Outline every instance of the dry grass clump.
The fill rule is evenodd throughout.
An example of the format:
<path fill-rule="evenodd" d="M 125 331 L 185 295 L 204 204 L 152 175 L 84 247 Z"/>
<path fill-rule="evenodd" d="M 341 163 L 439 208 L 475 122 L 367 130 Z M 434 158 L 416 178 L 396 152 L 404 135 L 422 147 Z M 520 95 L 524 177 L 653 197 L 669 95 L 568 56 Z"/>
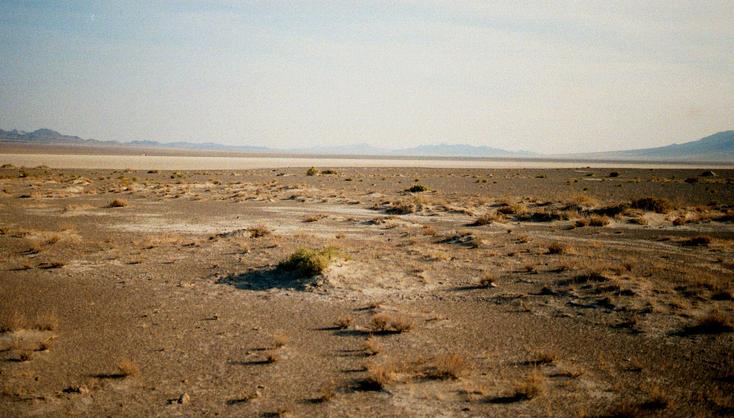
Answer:
<path fill-rule="evenodd" d="M 281 332 L 276 332 L 272 337 L 274 347 L 279 348 L 283 347 L 288 343 L 289 339 L 289 338 L 285 333 Z"/>
<path fill-rule="evenodd" d="M 22 329 L 26 326 L 26 321 L 24 316 L 20 312 L 16 311 L 11 312 L 7 313 L 0 318 L 0 332 L 13 332 Z"/>
<path fill-rule="evenodd" d="M 379 364 L 375 363 L 371 363 L 366 366 L 367 372 L 367 376 L 362 380 L 361 385 L 363 389 L 381 391 L 385 389 L 388 385 L 396 380 L 397 374 L 395 366 L 393 364 L 385 363 Z"/>
<path fill-rule="evenodd" d="M 568 252 L 570 248 L 566 245 L 559 243 L 555 242 L 548 246 L 548 254 L 563 254 Z"/>
<path fill-rule="evenodd" d="M 384 348 L 378 340 L 372 336 L 370 336 L 365 341 L 362 346 L 363 351 L 369 356 L 373 356 L 378 354 L 384 350 Z"/>
<path fill-rule="evenodd" d="M 547 391 L 547 378 L 538 370 L 534 370 L 524 379 L 516 383 L 514 387 L 514 396 L 519 400 L 527 400 L 532 399 L 543 394 Z"/>
<path fill-rule="evenodd" d="M 335 327 L 339 329 L 347 329 L 352 325 L 354 321 L 352 317 L 351 316 L 347 316 L 339 319 L 335 322 Z"/>
<path fill-rule="evenodd" d="M 464 357 L 457 354 L 443 354 L 436 357 L 429 361 L 428 366 L 423 372 L 423 377 L 430 379 L 456 379 L 465 373 L 468 368 L 468 365 Z"/>
<path fill-rule="evenodd" d="M 277 267 L 278 270 L 290 272 L 295 272 L 300 275 L 310 277 L 322 274 L 333 260 L 340 256 L 340 252 L 334 247 L 327 247 L 320 249 L 300 248 L 288 257 L 287 259 L 280 262 Z"/>
<path fill-rule="evenodd" d="M 117 208 L 125 207 L 129 206 L 127 200 L 123 199 L 114 199 L 114 200 L 110 202 L 107 206 L 107 208 Z"/>
<path fill-rule="evenodd" d="M 34 328 L 39 330 L 46 331 L 51 331 L 57 329 L 59 324 L 58 318 L 55 314 L 50 312 L 42 313 L 37 315 L 34 324 Z"/>
<path fill-rule="evenodd" d="M 323 385 L 322 385 L 318 392 L 318 394 L 315 398 L 311 399 L 311 402 L 318 403 L 322 403 L 327 402 L 333 399 L 336 394 L 336 387 L 333 382 L 329 382 Z"/>
<path fill-rule="evenodd" d="M 250 234 L 250 237 L 254 238 L 258 238 L 270 235 L 272 233 L 266 226 L 262 225 L 258 225 L 251 227 L 247 228 L 247 230 Z"/>
<path fill-rule="evenodd" d="M 140 369 L 136 363 L 129 359 L 125 359 L 120 361 L 117 366 L 119 375 L 122 377 L 131 377 L 136 376 L 140 373 Z"/>
<path fill-rule="evenodd" d="M 489 212 L 479 216 L 475 220 L 471 225 L 475 226 L 479 226 L 488 225 L 494 222 L 500 221 L 503 218 L 496 213 Z"/>
<path fill-rule="evenodd" d="M 558 355 L 556 353 L 548 351 L 538 351 L 531 355 L 529 360 L 525 361 L 524 364 L 536 366 L 543 365 L 553 364 L 558 359 Z"/>
<path fill-rule="evenodd" d="M 264 361 L 261 362 L 269 364 L 277 362 L 280 358 L 280 356 L 276 351 L 272 350 L 269 350 L 264 353 L 265 357 Z"/>
<path fill-rule="evenodd" d="M 396 202 L 391 202 L 385 210 L 386 213 L 393 214 L 399 214 L 397 215 L 415 213 L 417 210 L 417 206 L 414 202 L 406 201 L 398 201 Z"/>
<path fill-rule="evenodd" d="M 492 274 L 488 273 L 484 273 L 486 274 L 479 280 L 479 285 L 482 287 L 488 288 L 497 287 L 497 285 L 494 278 Z"/>
<path fill-rule="evenodd" d="M 591 221 L 587 218 L 580 218 L 575 221 L 575 226 L 580 228 L 589 226 L 590 222 Z"/>
<path fill-rule="evenodd" d="M 666 199 L 650 197 L 634 200 L 630 203 L 630 207 L 647 211 L 650 211 L 663 214 L 670 212 L 673 208 L 672 203 Z"/>
<path fill-rule="evenodd" d="M 611 222 L 610 218 L 606 216 L 605 216 L 594 215 L 589 218 L 589 225 L 595 227 L 603 227 L 609 225 Z"/>
<path fill-rule="evenodd" d="M 524 204 L 520 203 L 513 204 L 505 204 L 497 209 L 497 212 L 504 215 L 516 215 L 526 213 L 528 209 Z"/>
<path fill-rule="evenodd" d="M 371 329 L 373 332 L 385 334 L 394 333 L 400 333 L 408 331 L 414 328 L 415 324 L 412 319 L 400 316 L 387 314 L 388 313 L 379 313 L 372 316 Z"/>
<path fill-rule="evenodd" d="M 304 218 L 304 222 L 309 223 L 317 222 L 318 221 L 326 217 L 326 215 L 321 214 L 317 214 L 315 215 L 311 215 L 307 216 Z"/>

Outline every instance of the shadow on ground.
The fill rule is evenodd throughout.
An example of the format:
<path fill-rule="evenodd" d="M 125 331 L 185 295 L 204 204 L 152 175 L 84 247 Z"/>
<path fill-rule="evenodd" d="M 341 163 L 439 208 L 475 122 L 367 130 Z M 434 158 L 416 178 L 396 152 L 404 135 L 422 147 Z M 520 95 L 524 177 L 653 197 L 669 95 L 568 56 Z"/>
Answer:
<path fill-rule="evenodd" d="M 284 289 L 304 291 L 316 286 L 316 277 L 309 277 L 286 271 L 276 268 L 265 268 L 223 277 L 217 280 L 217 284 L 225 284 L 233 286 L 239 289 L 263 291 L 273 289 Z"/>

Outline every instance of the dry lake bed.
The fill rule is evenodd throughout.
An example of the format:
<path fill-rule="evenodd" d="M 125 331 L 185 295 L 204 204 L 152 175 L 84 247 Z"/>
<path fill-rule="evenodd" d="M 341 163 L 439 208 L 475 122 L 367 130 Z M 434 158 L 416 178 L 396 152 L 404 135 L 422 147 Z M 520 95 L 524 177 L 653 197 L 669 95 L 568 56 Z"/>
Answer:
<path fill-rule="evenodd" d="M 0 156 L 0 304 L 0 410 L 4 416 L 124 415 L 131 416 L 717 416 L 734 413 L 734 170 L 720 169 L 623 166 L 516 168 L 338 167 L 325 159 L 296 168 L 192 169 L 126 165 L 129 169 L 27 167 L 35 164 Z"/>

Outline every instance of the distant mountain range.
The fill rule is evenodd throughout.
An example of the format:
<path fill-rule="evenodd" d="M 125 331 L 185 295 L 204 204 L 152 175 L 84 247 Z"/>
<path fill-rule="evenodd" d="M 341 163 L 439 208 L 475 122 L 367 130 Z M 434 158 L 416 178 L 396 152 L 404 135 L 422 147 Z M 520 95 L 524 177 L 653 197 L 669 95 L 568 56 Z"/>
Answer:
<path fill-rule="evenodd" d="M 653 148 L 607 152 L 549 155 L 543 155 L 526 151 L 511 151 L 485 146 L 476 146 L 461 144 L 448 144 L 426 145 L 400 149 L 387 149 L 364 144 L 358 144 L 338 146 L 320 146 L 292 149 L 281 149 L 253 146 L 235 146 L 212 143 L 173 142 L 167 143 L 145 140 L 127 142 L 109 141 L 101 141 L 93 139 L 83 139 L 77 136 L 65 135 L 50 129 L 40 129 L 30 132 L 16 130 L 8 131 L 0 129 L 0 141 L 46 144 L 137 147 L 146 148 L 161 148 L 253 153 L 285 153 L 294 154 L 376 156 L 458 157 L 503 158 L 534 158 L 612 160 L 653 161 L 705 161 L 734 162 L 734 130 L 725 131 L 694 141 Z"/>

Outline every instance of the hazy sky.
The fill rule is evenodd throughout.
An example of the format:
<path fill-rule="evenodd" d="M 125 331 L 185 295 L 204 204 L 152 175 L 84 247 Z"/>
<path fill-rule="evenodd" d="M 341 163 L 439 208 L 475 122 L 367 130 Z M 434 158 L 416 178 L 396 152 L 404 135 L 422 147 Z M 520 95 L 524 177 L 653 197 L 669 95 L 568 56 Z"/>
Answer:
<path fill-rule="evenodd" d="M 396 148 L 431 143 L 461 143 L 546 152 L 595 151 L 654 146 L 694 139 L 722 130 L 734 129 L 734 1 L 580 1 L 576 2 L 344 1 L 325 2 L 229 1 L 0 1 L 0 128 L 30 130 L 46 127 L 88 138 L 127 140 L 144 139 L 290 147 L 360 143 Z"/>

